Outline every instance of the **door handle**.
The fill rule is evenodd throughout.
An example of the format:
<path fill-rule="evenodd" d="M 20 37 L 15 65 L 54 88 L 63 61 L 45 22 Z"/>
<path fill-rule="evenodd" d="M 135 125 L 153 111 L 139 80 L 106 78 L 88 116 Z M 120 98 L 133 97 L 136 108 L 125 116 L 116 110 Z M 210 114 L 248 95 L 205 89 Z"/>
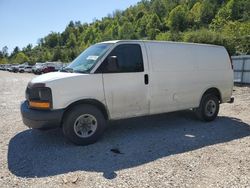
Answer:
<path fill-rule="evenodd" d="M 145 74 L 144 77 L 144 81 L 145 85 L 148 85 L 149 81 L 149 79 L 148 74 Z"/>

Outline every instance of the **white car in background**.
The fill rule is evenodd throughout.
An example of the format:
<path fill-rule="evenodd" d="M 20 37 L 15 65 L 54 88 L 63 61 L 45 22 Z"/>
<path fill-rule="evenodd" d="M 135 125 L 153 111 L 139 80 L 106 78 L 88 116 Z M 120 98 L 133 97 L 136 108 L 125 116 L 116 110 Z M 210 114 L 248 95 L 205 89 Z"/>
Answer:
<path fill-rule="evenodd" d="M 24 70 L 25 66 L 23 65 L 19 65 L 18 68 L 17 72 L 22 73 L 24 73 Z"/>
<path fill-rule="evenodd" d="M 33 65 L 32 72 L 35 74 L 41 74 L 42 72 L 43 66 L 44 68 L 44 63 L 37 62 L 34 66 Z"/>
<path fill-rule="evenodd" d="M 32 66 L 28 65 L 24 67 L 24 72 L 31 73 L 32 71 Z"/>

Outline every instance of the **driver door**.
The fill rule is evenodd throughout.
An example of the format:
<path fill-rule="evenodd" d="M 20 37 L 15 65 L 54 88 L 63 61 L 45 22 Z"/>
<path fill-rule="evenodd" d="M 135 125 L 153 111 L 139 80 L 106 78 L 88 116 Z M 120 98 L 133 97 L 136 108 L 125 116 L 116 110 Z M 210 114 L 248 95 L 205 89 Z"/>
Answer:
<path fill-rule="evenodd" d="M 143 46 L 140 44 L 131 43 L 133 44 L 120 44 L 115 47 L 102 63 L 97 70 L 97 72 L 102 73 L 103 77 L 104 90 L 106 103 L 110 113 L 111 119 L 119 119 L 137 116 L 143 115 L 147 115 L 149 112 L 148 89 L 147 76 L 147 72 L 148 68 L 146 63 L 143 62 L 143 56 L 142 49 L 144 50 Z M 117 66 L 113 66 L 113 70 L 109 70 L 109 61 L 110 57 L 115 57 L 117 62 Z"/>

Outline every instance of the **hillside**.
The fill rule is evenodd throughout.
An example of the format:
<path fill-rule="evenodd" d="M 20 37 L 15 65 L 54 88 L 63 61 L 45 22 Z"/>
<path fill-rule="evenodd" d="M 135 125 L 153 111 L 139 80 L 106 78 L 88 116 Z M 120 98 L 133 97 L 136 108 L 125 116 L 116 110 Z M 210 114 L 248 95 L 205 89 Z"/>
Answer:
<path fill-rule="evenodd" d="M 140 39 L 161 40 L 180 41 L 204 43 L 223 45 L 226 47 L 231 55 L 242 54 L 250 54 L 250 0 L 150 0 L 143 0 L 136 5 L 130 7 L 123 11 L 116 11 L 100 20 L 97 20 L 89 24 L 71 21 L 62 33 L 52 32 L 43 38 L 39 39 L 38 45 L 34 47 L 30 45 L 20 50 L 17 46 L 9 56 L 4 47 L 0 54 L 0 63 L 20 63 L 27 61 L 31 63 L 49 61 L 55 61 L 60 60 L 63 62 L 71 62 L 79 53 L 90 45 L 97 42 L 116 39 Z"/>

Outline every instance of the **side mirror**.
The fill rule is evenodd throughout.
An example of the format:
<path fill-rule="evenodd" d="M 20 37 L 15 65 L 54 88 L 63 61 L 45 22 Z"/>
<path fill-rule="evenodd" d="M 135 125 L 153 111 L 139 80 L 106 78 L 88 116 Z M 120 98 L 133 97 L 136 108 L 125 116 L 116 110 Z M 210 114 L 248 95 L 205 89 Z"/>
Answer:
<path fill-rule="evenodd" d="M 119 68 L 117 56 L 112 56 L 108 57 L 107 71 L 111 72 L 115 72 L 119 70 Z"/>

